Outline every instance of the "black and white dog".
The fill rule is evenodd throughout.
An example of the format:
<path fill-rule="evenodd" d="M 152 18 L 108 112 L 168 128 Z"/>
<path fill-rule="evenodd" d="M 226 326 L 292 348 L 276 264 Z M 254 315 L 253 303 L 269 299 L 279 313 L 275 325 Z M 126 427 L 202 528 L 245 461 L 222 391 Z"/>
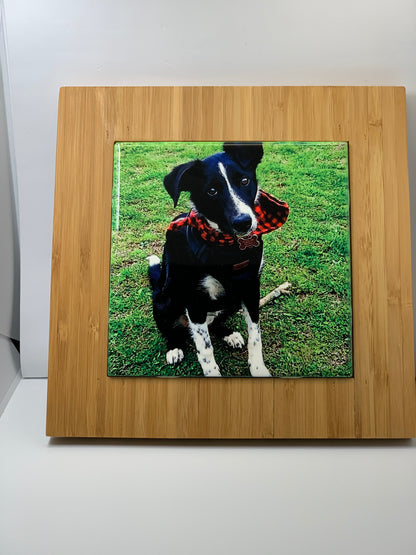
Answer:
<path fill-rule="evenodd" d="M 194 341 L 199 361 L 205 376 L 221 376 L 214 354 L 209 332 L 219 335 L 230 347 L 243 348 L 244 341 L 240 333 L 229 330 L 225 325 L 225 320 L 241 308 L 248 327 L 248 358 L 251 376 L 266 377 L 271 376 L 263 361 L 262 344 L 259 322 L 260 276 L 263 265 L 263 247 L 261 235 L 278 228 L 286 221 L 289 210 L 287 204 L 257 189 L 256 169 L 263 156 L 262 143 L 224 143 L 222 151 L 203 160 L 194 160 L 176 167 L 164 178 L 164 184 L 176 207 L 181 191 L 189 191 L 193 207 L 189 214 L 182 214 L 173 220 L 167 230 L 162 262 L 154 255 L 148 257 L 150 282 L 153 290 L 153 314 L 159 329 L 167 340 L 166 361 L 170 364 L 178 363 L 184 358 L 183 350 L 190 333 Z"/>

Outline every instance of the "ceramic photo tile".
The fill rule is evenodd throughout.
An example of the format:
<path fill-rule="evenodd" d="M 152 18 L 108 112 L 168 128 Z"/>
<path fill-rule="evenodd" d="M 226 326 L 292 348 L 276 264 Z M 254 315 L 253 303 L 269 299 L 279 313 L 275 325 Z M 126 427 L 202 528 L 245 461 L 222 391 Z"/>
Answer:
<path fill-rule="evenodd" d="M 204 376 L 241 377 L 352 377 L 352 330 L 348 142 L 279 142 L 247 143 L 179 142 L 116 142 L 114 148 L 108 359 L 108 376 L 200 377 Z"/>

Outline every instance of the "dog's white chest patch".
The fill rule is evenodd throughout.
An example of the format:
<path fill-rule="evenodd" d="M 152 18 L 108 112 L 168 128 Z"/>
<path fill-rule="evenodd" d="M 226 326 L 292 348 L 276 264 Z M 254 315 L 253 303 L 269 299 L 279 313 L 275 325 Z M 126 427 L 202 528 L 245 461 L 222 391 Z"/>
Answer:
<path fill-rule="evenodd" d="M 216 279 L 210 275 L 206 275 L 201 281 L 200 285 L 203 290 L 207 292 L 211 299 L 212 300 L 216 300 L 225 294 L 225 290 L 222 284 Z"/>

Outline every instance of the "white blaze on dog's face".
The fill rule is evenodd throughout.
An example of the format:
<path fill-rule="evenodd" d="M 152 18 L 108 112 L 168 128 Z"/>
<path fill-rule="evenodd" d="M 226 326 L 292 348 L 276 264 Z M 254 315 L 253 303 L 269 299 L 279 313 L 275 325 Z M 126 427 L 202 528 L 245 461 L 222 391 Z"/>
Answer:
<path fill-rule="evenodd" d="M 239 187 L 231 184 L 227 171 L 223 163 L 219 161 L 218 166 L 221 175 L 225 181 L 230 201 L 230 205 L 231 225 L 235 234 L 242 235 L 248 234 L 255 230 L 257 226 L 257 220 L 253 208 L 250 206 L 253 204 L 249 194 L 243 194 L 248 192 L 243 190 L 250 185 L 250 178 L 246 176 L 246 175 L 236 180 L 239 181 Z M 243 200 L 242 196 L 249 197 Z M 257 195 L 257 188 L 256 189 L 255 199 Z"/>

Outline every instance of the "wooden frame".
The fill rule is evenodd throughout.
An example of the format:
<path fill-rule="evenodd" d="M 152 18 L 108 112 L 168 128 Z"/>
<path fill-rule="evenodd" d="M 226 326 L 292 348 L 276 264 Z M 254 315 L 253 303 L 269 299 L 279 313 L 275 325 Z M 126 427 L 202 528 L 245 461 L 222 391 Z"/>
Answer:
<path fill-rule="evenodd" d="M 410 238 L 405 99 L 404 88 L 386 87 L 117 87 L 113 88 L 63 88 L 60 93 L 57 149 L 51 303 L 47 434 L 51 436 L 80 437 L 201 438 L 404 438 L 416 436 Z M 202 379 L 107 378 L 107 338 L 113 148 L 115 141 L 157 141 L 240 140 L 349 141 L 350 159 L 354 377 L 346 379 Z"/>

